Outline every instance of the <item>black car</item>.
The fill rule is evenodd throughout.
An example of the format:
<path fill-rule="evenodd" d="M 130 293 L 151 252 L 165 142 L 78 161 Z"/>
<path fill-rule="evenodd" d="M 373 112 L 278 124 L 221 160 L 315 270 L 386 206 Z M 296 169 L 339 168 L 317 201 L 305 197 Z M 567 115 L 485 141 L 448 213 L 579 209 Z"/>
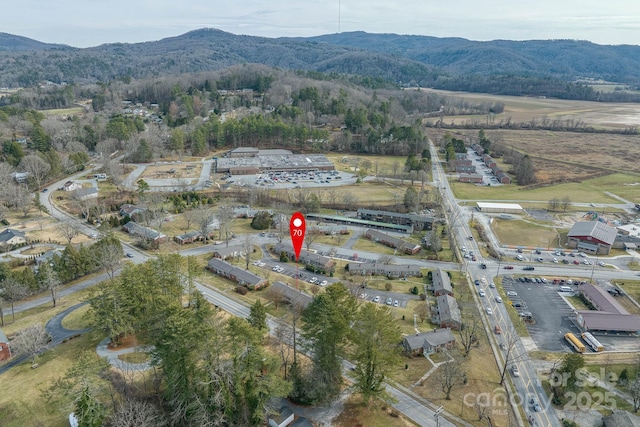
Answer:
<path fill-rule="evenodd" d="M 532 266 L 526 266 L 522 268 L 524 269 L 522 270 L 529 271 L 533 271 L 535 268 Z"/>
<path fill-rule="evenodd" d="M 487 265 L 483 263 L 481 265 L 480 263 L 480 268 L 483 269 L 487 269 Z"/>
<path fill-rule="evenodd" d="M 480 281 L 479 280 L 475 280 L 475 285 L 478 286 L 480 285 Z"/>

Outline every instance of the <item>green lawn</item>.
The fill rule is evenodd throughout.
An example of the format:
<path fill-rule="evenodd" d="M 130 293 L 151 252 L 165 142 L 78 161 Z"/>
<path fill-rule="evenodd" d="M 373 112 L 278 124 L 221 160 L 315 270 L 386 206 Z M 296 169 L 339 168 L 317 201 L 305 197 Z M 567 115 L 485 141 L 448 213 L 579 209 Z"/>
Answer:
<path fill-rule="evenodd" d="M 525 190 L 515 185 L 508 185 L 493 187 L 479 186 L 451 181 L 451 187 L 458 199 L 467 200 L 512 200 L 517 203 L 532 200 L 542 202 L 541 207 L 546 207 L 550 199 L 569 197 L 572 202 L 589 203 L 620 203 L 620 201 L 605 194 L 606 190 L 636 203 L 640 202 L 640 192 L 638 188 L 639 177 L 634 175 L 616 174 L 609 175 L 579 182 L 567 183 Z"/>

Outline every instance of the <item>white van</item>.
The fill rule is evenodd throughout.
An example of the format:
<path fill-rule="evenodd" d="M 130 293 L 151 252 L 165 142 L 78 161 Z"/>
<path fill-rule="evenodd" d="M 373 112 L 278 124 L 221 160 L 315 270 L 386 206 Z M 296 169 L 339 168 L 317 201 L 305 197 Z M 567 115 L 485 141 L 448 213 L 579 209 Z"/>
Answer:
<path fill-rule="evenodd" d="M 518 254 L 517 253 L 516 258 L 517 260 L 522 261 L 524 260 L 524 257 L 522 255 Z"/>
<path fill-rule="evenodd" d="M 572 294 L 573 290 L 571 287 L 566 286 L 561 286 L 560 289 L 561 292 L 571 292 Z"/>

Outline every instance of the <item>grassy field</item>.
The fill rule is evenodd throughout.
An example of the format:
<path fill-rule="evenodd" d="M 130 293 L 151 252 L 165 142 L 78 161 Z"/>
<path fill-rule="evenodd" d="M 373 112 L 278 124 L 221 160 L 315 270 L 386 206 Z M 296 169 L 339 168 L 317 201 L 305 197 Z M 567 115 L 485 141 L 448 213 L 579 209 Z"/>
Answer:
<path fill-rule="evenodd" d="M 95 348 L 103 337 L 96 333 L 90 333 L 69 341 L 45 353 L 38 358 L 39 368 L 32 369 L 28 361 L 1 375 L 0 380 L 3 386 L 3 391 L 0 395 L 0 422 L 3 427 L 38 427 L 42 426 L 57 427 L 64 427 L 69 425 L 67 418 L 70 408 L 60 408 L 47 400 L 40 392 L 49 388 L 54 381 L 65 373 L 77 359 L 79 353 L 87 349 Z"/>
<path fill-rule="evenodd" d="M 415 426 L 415 424 L 400 414 L 394 409 L 381 402 L 373 402 L 369 408 L 364 406 L 358 401 L 356 397 L 351 397 L 345 404 L 344 410 L 338 418 L 334 420 L 332 425 L 336 427 L 406 427 Z"/>
<path fill-rule="evenodd" d="M 640 203 L 640 193 L 638 189 L 640 182 L 640 177 L 622 174 L 612 174 L 606 176 L 585 180 L 581 182 L 573 182 L 545 187 L 526 189 L 512 185 L 508 185 L 496 187 L 479 186 L 451 181 L 450 183 L 457 199 L 466 200 L 511 200 L 522 204 L 544 208 L 548 207 L 548 203 L 550 199 L 569 197 L 571 202 L 586 203 L 620 203 L 620 201 L 609 196 L 604 192 L 611 192 L 636 203 Z M 582 207 L 583 211 L 588 209 Z"/>
<path fill-rule="evenodd" d="M 528 221 L 516 220 L 503 220 L 496 217 L 492 224 L 492 229 L 497 238 L 502 244 L 522 246 L 550 248 L 559 247 L 558 232 L 554 227 L 536 224 Z"/>

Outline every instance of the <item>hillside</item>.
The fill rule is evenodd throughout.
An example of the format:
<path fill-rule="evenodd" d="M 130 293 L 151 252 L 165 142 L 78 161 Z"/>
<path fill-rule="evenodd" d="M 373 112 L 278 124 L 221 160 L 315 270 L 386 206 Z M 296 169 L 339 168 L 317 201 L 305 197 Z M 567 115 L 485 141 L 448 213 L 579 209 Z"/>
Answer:
<path fill-rule="evenodd" d="M 640 84 L 640 46 L 606 46 L 580 41 L 562 40 L 517 42 L 502 40 L 479 42 L 458 38 L 442 38 L 389 34 L 345 33 L 306 38 L 271 38 L 237 35 L 214 29 L 202 29 L 157 41 L 131 44 L 115 43 L 82 49 L 43 43 L 22 37 L 0 34 L 0 87 L 34 86 L 41 81 L 88 83 L 118 79 L 145 78 L 217 70 L 237 64 L 254 63 L 285 69 L 359 75 L 381 79 L 397 84 L 512 95 L 524 95 L 607 101 L 637 101 L 634 97 L 618 93 L 600 94 L 590 88 L 566 84 L 579 78 L 602 79 L 632 85 Z"/>
<path fill-rule="evenodd" d="M 615 46 L 595 44 L 587 41 L 563 40 L 542 40 L 520 41 L 498 40 L 482 42 L 456 38 L 443 38 L 390 34 L 371 34 L 363 32 L 352 32 L 319 36 L 306 39 L 334 45 L 358 48 L 388 54 L 394 54 L 448 71 L 453 74 L 504 74 L 545 76 L 571 80 L 582 77 L 601 79 L 609 81 L 635 83 L 640 82 L 640 46 L 624 45 Z"/>

